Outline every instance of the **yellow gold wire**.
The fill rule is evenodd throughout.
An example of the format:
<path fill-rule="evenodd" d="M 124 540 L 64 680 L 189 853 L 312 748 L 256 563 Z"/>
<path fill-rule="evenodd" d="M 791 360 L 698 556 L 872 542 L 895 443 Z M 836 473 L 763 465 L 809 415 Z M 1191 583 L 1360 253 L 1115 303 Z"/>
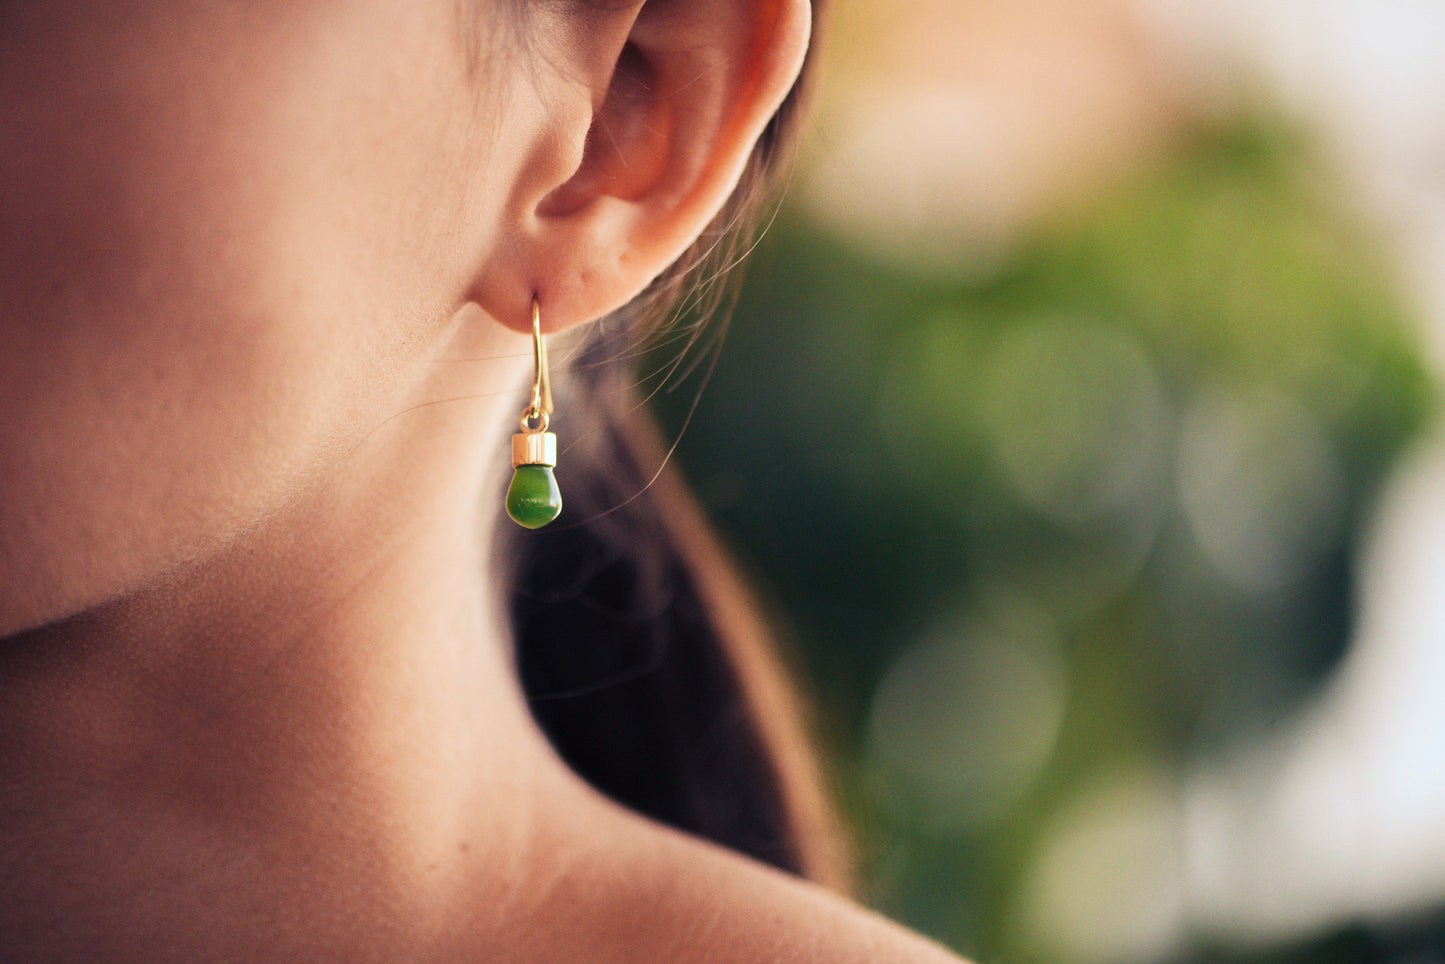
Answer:
<path fill-rule="evenodd" d="M 547 430 L 553 406 L 547 356 L 544 339 L 540 327 L 540 308 L 538 300 L 534 295 L 532 306 L 532 330 L 534 346 L 534 378 L 530 402 L 522 414 L 520 422 L 523 432 L 543 432 Z"/>

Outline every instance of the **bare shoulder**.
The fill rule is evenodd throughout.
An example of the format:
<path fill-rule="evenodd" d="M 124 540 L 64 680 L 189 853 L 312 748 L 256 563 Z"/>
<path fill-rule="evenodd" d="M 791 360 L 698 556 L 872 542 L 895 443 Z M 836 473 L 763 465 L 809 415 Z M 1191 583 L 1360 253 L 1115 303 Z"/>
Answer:
<path fill-rule="evenodd" d="M 629 814 L 600 812 L 583 815 L 575 829 L 585 829 L 585 841 L 575 838 L 565 853 L 539 854 L 532 869 L 546 868 L 534 883 L 528 909 L 501 938 L 510 951 L 499 955 L 495 943 L 485 959 L 523 962 L 564 960 L 594 964 L 657 962 L 683 964 L 966 964 L 953 953 L 834 893 L 712 845 L 660 827 Z"/>
<path fill-rule="evenodd" d="M 677 954 L 671 960 L 727 964 L 768 961 L 808 964 L 815 962 L 858 962 L 862 964 L 964 964 L 956 955 L 837 894 L 705 844 L 684 839 L 676 842 L 678 864 L 666 889 L 668 913 L 677 927 Z"/>

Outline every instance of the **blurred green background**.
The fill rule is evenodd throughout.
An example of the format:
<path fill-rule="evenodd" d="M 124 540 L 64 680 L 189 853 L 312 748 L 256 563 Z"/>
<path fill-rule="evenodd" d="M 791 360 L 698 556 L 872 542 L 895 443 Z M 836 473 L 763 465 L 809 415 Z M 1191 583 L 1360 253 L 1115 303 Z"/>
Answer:
<path fill-rule="evenodd" d="M 1210 847 L 1233 848 L 1192 825 L 1203 775 L 1274 739 L 1315 701 L 1352 646 L 1361 554 L 1384 481 L 1433 417 L 1434 391 L 1398 271 L 1311 122 L 1259 92 L 1195 110 L 1177 96 L 1147 112 L 1098 111 L 1134 148 L 1065 158 L 1036 180 L 1034 200 L 979 220 L 980 185 L 958 192 L 920 186 L 912 229 L 829 209 L 865 187 L 836 120 L 852 93 L 845 68 L 823 99 L 821 132 L 799 167 L 799 185 L 756 251 L 716 369 L 655 396 L 685 475 L 768 599 L 820 713 L 822 737 L 859 840 L 868 900 L 980 962 L 1424 962 L 1445 960 L 1445 894 L 1430 894 L 1371 916 L 1342 908 L 1302 914 L 1287 872 L 1276 886 L 1282 924 L 1266 928 L 1209 897 Z M 840 57 L 854 56 L 878 17 L 878 3 L 838 25 Z M 934 202 L 968 207 L 954 229 L 934 219 Z M 1228 889 L 1231 854 L 1213 884 Z"/>

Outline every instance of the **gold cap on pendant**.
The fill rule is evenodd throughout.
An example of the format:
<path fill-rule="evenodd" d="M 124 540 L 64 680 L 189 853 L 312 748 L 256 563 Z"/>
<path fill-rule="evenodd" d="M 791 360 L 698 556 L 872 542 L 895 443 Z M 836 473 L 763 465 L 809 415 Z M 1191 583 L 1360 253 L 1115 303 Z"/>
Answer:
<path fill-rule="evenodd" d="M 514 468 L 521 465 L 536 465 L 555 466 L 557 462 L 556 436 L 550 432 L 515 433 L 512 437 L 512 459 Z"/>

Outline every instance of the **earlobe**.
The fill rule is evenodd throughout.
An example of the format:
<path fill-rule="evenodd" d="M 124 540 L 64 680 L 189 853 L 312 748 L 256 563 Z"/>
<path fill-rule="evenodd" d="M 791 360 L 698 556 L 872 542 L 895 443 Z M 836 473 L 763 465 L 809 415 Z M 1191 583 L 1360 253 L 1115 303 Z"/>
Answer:
<path fill-rule="evenodd" d="M 524 179 L 512 210 L 516 217 L 507 251 L 498 253 L 483 283 L 505 313 L 490 312 L 510 325 L 513 305 L 528 304 L 534 292 L 546 303 L 550 331 L 601 317 L 631 300 L 688 249 L 724 205 L 747 164 L 756 141 L 795 82 L 806 53 L 811 17 L 808 0 L 650 0 L 612 15 L 627 18 L 624 40 L 595 29 L 587 42 L 613 45 L 602 53 L 611 69 L 557 76 L 558 88 L 540 102 L 555 105 L 549 127 L 537 133 L 555 144 L 581 141 L 580 162 L 555 184 Z M 599 57 L 594 50 L 577 52 L 579 66 Z M 580 90 L 575 77 L 590 76 L 588 89 Z M 577 110 L 579 97 L 588 97 L 587 110 Z"/>

